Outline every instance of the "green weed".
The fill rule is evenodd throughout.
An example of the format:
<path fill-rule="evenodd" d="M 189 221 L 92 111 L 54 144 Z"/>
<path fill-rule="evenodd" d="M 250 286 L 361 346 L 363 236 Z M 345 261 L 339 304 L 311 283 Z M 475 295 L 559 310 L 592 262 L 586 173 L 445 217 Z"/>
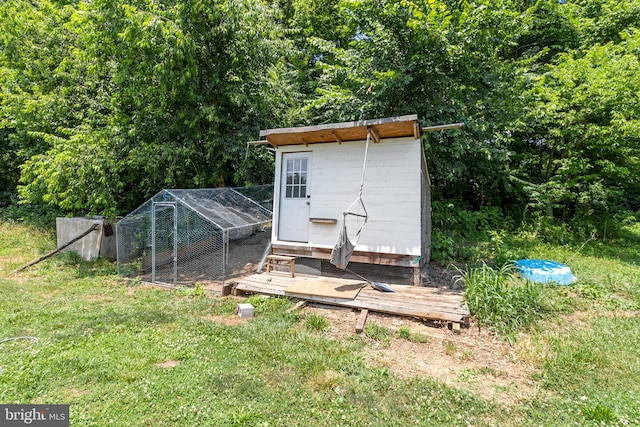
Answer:
<path fill-rule="evenodd" d="M 194 286 L 193 293 L 195 297 L 203 298 L 206 294 L 205 291 L 204 284 L 200 283 L 201 282 L 196 282 Z"/>
<path fill-rule="evenodd" d="M 174 291 L 179 294 L 195 298 L 202 298 L 206 296 L 206 292 L 203 284 L 197 282 L 192 286 L 177 286 Z"/>
<path fill-rule="evenodd" d="M 593 406 L 587 406 L 582 408 L 582 412 L 587 420 L 594 421 L 598 423 L 606 423 L 604 424 L 612 423 L 618 420 L 614 412 L 609 408 L 600 404 Z"/>
<path fill-rule="evenodd" d="M 514 334 L 521 329 L 530 327 L 534 322 L 542 318 L 544 312 L 542 300 L 542 286 L 516 278 L 514 268 L 507 264 L 497 270 L 485 264 L 478 268 L 469 268 L 456 279 L 464 282 L 465 290 L 464 297 L 470 311 L 478 320 L 478 325 L 489 328 L 507 339 L 511 339 Z"/>
<path fill-rule="evenodd" d="M 408 340 L 410 338 L 411 332 L 409 328 L 405 326 L 401 326 L 403 327 L 400 327 L 396 333 L 397 333 L 398 337 L 404 339 Z"/>
<path fill-rule="evenodd" d="M 393 334 L 391 330 L 385 327 L 374 322 L 368 322 L 365 327 L 364 331 L 367 337 L 378 342 L 387 348 L 391 342 L 391 338 Z"/>
<path fill-rule="evenodd" d="M 453 357 L 457 354 L 458 348 L 457 350 L 457 345 L 452 341 L 447 339 L 444 343 L 444 352 L 449 356 Z"/>
<path fill-rule="evenodd" d="M 411 342 L 420 343 L 426 343 L 429 339 L 427 335 L 419 333 L 413 332 L 406 326 L 402 326 L 397 330 L 396 334 L 399 338 L 407 340 Z"/>
<path fill-rule="evenodd" d="M 305 318 L 305 324 L 306 328 L 312 331 L 321 332 L 328 331 L 331 327 L 331 323 L 325 316 L 312 314 Z"/>
<path fill-rule="evenodd" d="M 483 366 L 478 369 L 477 370 L 478 373 L 482 375 L 488 376 L 489 375 L 496 378 L 503 378 L 509 376 L 506 372 L 498 370 L 495 369 L 487 366 Z"/>

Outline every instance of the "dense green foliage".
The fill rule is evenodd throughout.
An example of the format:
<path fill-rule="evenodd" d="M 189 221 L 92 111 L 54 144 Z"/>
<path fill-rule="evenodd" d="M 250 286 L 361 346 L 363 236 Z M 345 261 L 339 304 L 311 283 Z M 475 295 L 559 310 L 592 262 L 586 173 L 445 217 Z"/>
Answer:
<path fill-rule="evenodd" d="M 640 209 L 639 157 L 640 111 L 640 1 L 604 0 L 532 1 L 368 0 L 179 0 L 113 2 L 105 0 L 6 0 L 0 6 L 0 204 L 17 191 L 23 203 L 47 205 L 65 214 L 124 213 L 163 187 L 197 187 L 270 182 L 273 156 L 261 147 L 247 150 L 245 142 L 256 138 L 258 129 L 417 113 L 425 125 L 465 121 L 463 129 L 424 135 L 436 198 L 470 212 L 489 207 L 520 221 L 523 213 L 598 223 L 618 212 Z"/>

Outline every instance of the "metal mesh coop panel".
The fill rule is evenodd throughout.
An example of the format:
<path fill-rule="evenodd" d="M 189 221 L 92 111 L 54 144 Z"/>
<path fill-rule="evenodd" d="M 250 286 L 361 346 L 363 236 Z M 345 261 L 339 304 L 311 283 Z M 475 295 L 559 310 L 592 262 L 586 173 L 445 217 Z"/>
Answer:
<path fill-rule="evenodd" d="M 116 230 L 118 274 L 122 276 L 138 277 L 145 281 L 167 284 L 185 284 L 222 282 L 228 278 L 247 273 L 259 262 L 262 254 L 270 242 L 271 212 L 261 204 L 268 205 L 272 192 L 272 186 L 178 190 L 163 190 L 118 222 Z M 246 195 L 260 196 L 264 199 L 259 203 Z"/>

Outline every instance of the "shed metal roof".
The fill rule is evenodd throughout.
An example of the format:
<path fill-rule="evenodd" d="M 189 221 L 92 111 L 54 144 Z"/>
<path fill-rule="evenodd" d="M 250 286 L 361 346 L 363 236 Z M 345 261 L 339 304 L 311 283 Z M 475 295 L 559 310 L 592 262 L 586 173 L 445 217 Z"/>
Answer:
<path fill-rule="evenodd" d="M 289 145 L 305 145 L 319 143 L 330 143 L 362 140 L 366 139 L 368 129 L 372 130 L 372 137 L 375 142 L 385 138 L 410 137 L 420 138 L 421 130 L 416 114 L 402 116 L 367 120 L 298 127 L 260 130 L 260 137 L 266 139 L 250 142 L 254 144 L 270 144 L 275 147 Z"/>

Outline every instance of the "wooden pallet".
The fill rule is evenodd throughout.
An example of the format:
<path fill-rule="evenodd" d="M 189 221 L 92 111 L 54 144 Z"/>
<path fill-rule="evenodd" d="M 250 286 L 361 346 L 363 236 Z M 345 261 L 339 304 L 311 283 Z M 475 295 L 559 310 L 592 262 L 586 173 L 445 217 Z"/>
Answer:
<path fill-rule="evenodd" d="M 384 313 L 458 324 L 464 326 L 468 326 L 470 314 L 463 300 L 461 292 L 425 287 L 420 287 L 401 285 L 388 285 L 396 292 L 392 293 L 380 292 L 368 286 L 364 287 L 355 298 L 351 299 L 294 293 L 286 291 L 288 287 L 301 280 L 318 281 L 318 276 L 305 276 L 299 275 L 293 278 L 278 274 L 255 274 L 237 280 L 234 284 L 234 292 L 239 293 L 257 293 L 270 295 L 287 296 L 307 301 Z M 331 280 L 339 284 L 351 284 L 354 280 L 322 277 L 323 281 Z"/>

